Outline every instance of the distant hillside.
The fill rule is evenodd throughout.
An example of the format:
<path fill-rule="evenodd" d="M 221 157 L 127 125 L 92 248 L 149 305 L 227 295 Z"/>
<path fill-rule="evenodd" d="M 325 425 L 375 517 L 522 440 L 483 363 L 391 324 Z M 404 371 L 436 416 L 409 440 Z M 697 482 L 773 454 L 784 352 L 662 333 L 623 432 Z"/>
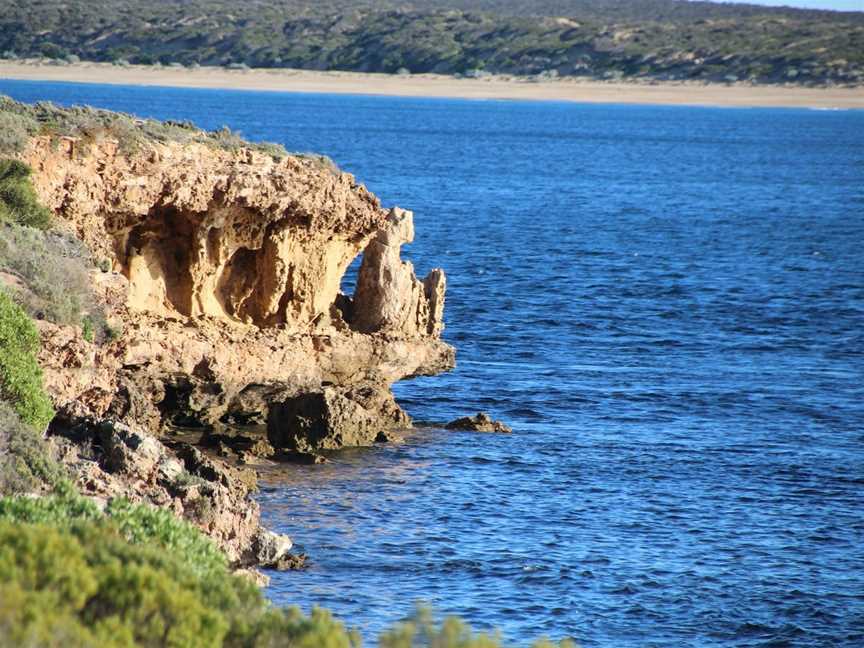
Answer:
<path fill-rule="evenodd" d="M 602 21 L 686 21 L 771 15 L 775 17 L 783 16 L 794 19 L 814 19 L 864 22 L 864 12 L 840 12 L 782 7 L 769 7 L 745 3 L 675 0 L 417 0 L 401 4 L 419 9 L 439 9 L 446 8 L 495 13 L 507 16 L 563 16 Z"/>
<path fill-rule="evenodd" d="M 44 56 L 59 59 L 195 65 L 237 65 L 387 72 L 492 73 L 620 79 L 684 79 L 714 81 L 748 80 L 759 83 L 840 84 L 864 85 L 864 12 L 847 13 L 670 0 L 416 0 L 407 3 L 396 0 L 203 0 L 13 0 L 0 6 L 0 51 L 6 58 Z"/>

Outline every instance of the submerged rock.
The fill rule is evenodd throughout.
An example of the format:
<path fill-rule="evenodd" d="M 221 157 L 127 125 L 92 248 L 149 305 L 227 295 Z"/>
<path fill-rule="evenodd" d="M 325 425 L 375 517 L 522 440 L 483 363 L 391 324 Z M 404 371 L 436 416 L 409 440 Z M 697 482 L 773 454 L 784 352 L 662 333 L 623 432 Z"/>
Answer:
<path fill-rule="evenodd" d="M 445 428 L 451 430 L 459 430 L 483 432 L 504 433 L 512 433 L 512 428 L 500 421 L 494 421 L 486 412 L 480 412 L 472 417 L 464 417 L 456 419 L 446 424 Z"/>
<path fill-rule="evenodd" d="M 274 566 L 275 569 L 279 571 L 288 571 L 305 569 L 308 565 L 308 558 L 305 553 L 297 554 L 293 554 L 289 553 L 278 561 Z"/>

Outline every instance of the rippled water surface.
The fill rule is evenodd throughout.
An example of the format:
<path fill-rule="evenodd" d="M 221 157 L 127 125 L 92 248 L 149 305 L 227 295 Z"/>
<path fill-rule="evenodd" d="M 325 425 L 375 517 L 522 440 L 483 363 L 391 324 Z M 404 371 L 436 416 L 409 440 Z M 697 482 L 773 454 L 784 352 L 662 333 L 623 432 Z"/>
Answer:
<path fill-rule="evenodd" d="M 145 89 L 0 81 L 0 91 L 21 98 L 87 103 L 165 118 L 191 119 L 208 128 L 228 124 L 252 138 L 282 141 L 290 150 L 326 152 L 390 204 L 414 209 L 418 240 L 405 251 L 422 273 L 439 264 L 449 272 L 446 338 L 459 349 L 459 368 L 449 375 L 397 385 L 399 400 L 417 420 L 445 420 L 483 408 L 513 424 L 515 434 L 495 436 L 422 429 L 405 445 L 344 452 L 324 466 L 293 468 L 266 486 L 260 499 L 269 523 L 290 534 L 313 557 L 311 570 L 275 575 L 268 593 L 279 603 L 322 604 L 362 629 L 369 639 L 422 598 L 520 642 L 539 635 L 574 636 L 585 646 L 862 646 L 864 636 L 864 113 L 797 110 L 739 110 L 482 102 Z"/>

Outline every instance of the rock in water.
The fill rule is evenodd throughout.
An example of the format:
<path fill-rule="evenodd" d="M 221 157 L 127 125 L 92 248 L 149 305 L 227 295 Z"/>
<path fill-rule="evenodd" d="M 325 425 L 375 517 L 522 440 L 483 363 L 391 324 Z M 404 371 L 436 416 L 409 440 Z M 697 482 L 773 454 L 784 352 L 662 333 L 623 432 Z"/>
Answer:
<path fill-rule="evenodd" d="M 472 417 L 464 417 L 453 420 L 445 425 L 445 429 L 484 432 L 507 433 L 511 433 L 513 429 L 500 421 L 494 421 L 486 412 L 480 412 Z"/>
<path fill-rule="evenodd" d="M 293 554 L 289 553 L 279 560 L 274 566 L 275 569 L 279 571 L 287 571 L 300 570 L 307 567 L 308 559 L 307 555 L 303 553 L 299 554 Z"/>
<path fill-rule="evenodd" d="M 286 535 L 278 534 L 268 530 L 260 529 L 255 539 L 254 545 L 256 552 L 256 561 L 259 566 L 264 567 L 275 567 L 288 557 L 290 550 L 293 546 L 292 540 Z"/>
<path fill-rule="evenodd" d="M 314 453 L 321 450 L 332 450 L 347 446 L 361 446 L 373 444 L 381 433 L 396 427 L 410 427 L 411 420 L 398 406 L 389 391 L 372 387 L 350 390 L 342 390 L 332 387 L 326 387 L 321 390 L 303 394 L 270 407 L 268 422 L 268 438 L 275 448 L 304 453 Z"/>

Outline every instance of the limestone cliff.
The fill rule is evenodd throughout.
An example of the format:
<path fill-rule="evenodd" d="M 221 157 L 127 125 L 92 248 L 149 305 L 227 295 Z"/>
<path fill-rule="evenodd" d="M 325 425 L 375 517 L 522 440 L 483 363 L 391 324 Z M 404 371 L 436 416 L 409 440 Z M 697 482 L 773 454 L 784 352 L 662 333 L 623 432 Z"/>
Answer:
<path fill-rule="evenodd" d="M 399 209 L 388 210 L 349 174 L 335 172 L 312 159 L 289 156 L 280 161 L 251 149 L 224 150 L 198 143 L 151 142 L 134 153 L 126 153 L 110 138 L 86 144 L 72 138 L 34 137 L 21 157 L 32 167 L 35 189 L 60 226 L 68 228 L 89 247 L 102 270 L 93 270 L 93 286 L 120 336 L 108 343 L 92 344 L 76 330 L 42 323 L 44 379 L 59 411 L 51 432 L 62 441 L 84 489 L 95 494 L 138 496 L 190 516 L 188 487 L 177 487 L 177 474 L 187 472 L 204 483 L 193 495 L 234 511 L 232 519 L 198 523 L 216 537 L 237 562 L 248 562 L 261 541 L 257 510 L 241 480 L 225 475 L 185 444 L 168 440 L 163 433 L 173 424 L 213 430 L 230 423 L 266 423 L 271 444 L 288 452 L 306 452 L 371 443 L 389 428 L 411 425 L 388 389 L 395 380 L 447 371 L 454 363 L 454 350 L 440 339 L 446 278 L 440 268 L 418 281 L 410 264 L 400 260 L 400 247 L 413 239 L 412 214 Z M 342 294 L 340 286 L 349 264 L 363 254 L 355 295 Z M 125 456 L 161 437 L 142 466 Z"/>
<path fill-rule="evenodd" d="M 336 174 L 313 161 L 289 156 L 281 161 L 246 149 L 230 153 L 200 144 L 154 143 L 136 156 L 121 155 L 112 140 L 90 145 L 85 153 L 76 150 L 76 141 L 36 138 L 24 156 L 34 170 L 34 183 L 41 198 L 112 271 L 94 279 L 124 331 L 120 341 L 98 360 L 107 371 L 72 388 L 69 367 L 53 376 L 49 360 L 49 381 L 64 382 L 68 388 L 57 392 L 59 408 L 74 410 L 86 402 L 90 415 L 112 414 L 149 420 L 153 429 L 178 417 L 188 423 L 210 424 L 220 420 L 264 420 L 270 404 L 323 386 L 352 387 L 362 384 L 382 387 L 409 376 L 439 373 L 453 366 L 453 349 L 440 340 L 445 282 L 442 270 L 433 270 L 423 283 L 399 257 L 400 244 L 413 240 L 411 212 L 382 209 L 377 199 L 348 174 Z M 340 284 L 350 263 L 363 252 L 356 297 L 340 294 Z"/>

